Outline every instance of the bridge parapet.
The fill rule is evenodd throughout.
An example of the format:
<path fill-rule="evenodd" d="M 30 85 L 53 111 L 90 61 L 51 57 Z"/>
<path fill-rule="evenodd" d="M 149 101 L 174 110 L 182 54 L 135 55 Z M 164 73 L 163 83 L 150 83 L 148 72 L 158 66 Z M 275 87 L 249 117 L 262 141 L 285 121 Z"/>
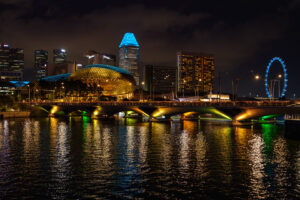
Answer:
<path fill-rule="evenodd" d="M 190 102 L 168 101 L 150 101 L 146 102 L 132 101 L 116 102 L 118 101 L 86 101 L 82 102 L 60 101 L 36 101 L 32 102 L 19 102 L 22 104 L 44 105 L 48 105 L 71 106 L 120 106 L 124 107 L 133 106 L 146 106 L 161 107 L 159 106 L 168 107 L 206 107 L 229 108 L 242 108 L 273 107 L 286 107 L 294 104 L 294 101 L 223 101 L 217 102 L 219 101 L 203 102 L 199 101 L 195 102 Z"/>

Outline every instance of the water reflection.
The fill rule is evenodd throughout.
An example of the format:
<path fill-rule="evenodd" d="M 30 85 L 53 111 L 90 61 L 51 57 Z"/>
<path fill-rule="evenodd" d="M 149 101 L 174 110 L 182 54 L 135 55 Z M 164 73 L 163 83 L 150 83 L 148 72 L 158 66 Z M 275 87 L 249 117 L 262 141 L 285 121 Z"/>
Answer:
<path fill-rule="evenodd" d="M 286 140 L 283 136 L 283 130 L 279 125 L 266 124 L 249 127 L 233 127 L 227 124 L 221 123 L 198 121 L 190 121 L 163 123 L 151 122 L 143 122 L 136 119 L 126 119 L 118 121 L 105 121 L 83 117 L 74 118 L 20 119 L 0 121 L 0 195 L 5 199 L 15 199 L 20 196 L 27 198 L 60 199 L 134 198 L 157 199 L 190 199 L 219 199 L 224 197 L 230 199 L 260 199 L 271 198 L 292 199 L 298 195 L 300 190 L 299 179 L 300 159 L 299 142 Z"/>
<path fill-rule="evenodd" d="M 10 167 L 12 164 L 11 158 L 10 137 L 9 131 L 8 122 L 7 120 L 3 120 L 0 124 L 0 186 L 2 185 L 10 186 L 11 175 L 12 173 Z M 0 187 L 0 196 L 4 196 L 8 191 L 9 193 L 9 187 L 2 188 Z"/>
<path fill-rule="evenodd" d="M 261 136 L 262 135 L 256 135 L 256 133 L 250 141 L 249 139 L 249 157 L 251 169 L 250 181 L 250 185 L 249 185 L 251 192 L 250 191 L 251 196 L 255 199 L 261 199 L 259 198 L 264 197 L 267 195 L 267 191 L 263 181 L 264 177 L 266 176 L 264 170 L 265 162 L 264 151 L 263 153 L 264 147 L 264 142 Z"/>
<path fill-rule="evenodd" d="M 51 190 L 50 197 L 56 199 L 65 198 L 66 194 L 69 192 L 68 187 L 70 183 L 69 181 L 72 177 L 70 169 L 70 134 L 68 126 L 66 122 L 56 118 L 50 117 L 50 137 L 51 157 L 51 169 L 50 169 L 53 174 L 52 180 L 50 186 L 50 192 Z"/>
<path fill-rule="evenodd" d="M 300 194 L 300 151 L 299 149 L 296 155 L 296 160 L 295 158 L 296 163 L 294 169 L 295 173 L 296 171 L 296 175 L 295 182 L 296 180 L 295 188 L 295 190 L 294 188 L 296 194 Z"/>

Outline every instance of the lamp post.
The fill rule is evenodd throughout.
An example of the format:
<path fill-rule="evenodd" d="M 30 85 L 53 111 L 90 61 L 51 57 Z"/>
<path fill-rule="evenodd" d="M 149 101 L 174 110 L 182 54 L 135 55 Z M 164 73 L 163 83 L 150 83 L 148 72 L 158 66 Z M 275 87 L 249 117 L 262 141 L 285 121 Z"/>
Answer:
<path fill-rule="evenodd" d="M 278 76 L 278 96 L 280 99 L 280 85 L 281 87 L 280 81 L 282 77 L 282 74 L 278 74 L 277 78 Z"/>
<path fill-rule="evenodd" d="M 259 81 L 261 77 L 259 76 L 261 75 L 258 74 L 254 75 L 254 79 L 257 81 Z M 254 94 L 254 96 L 255 96 L 255 95 Z M 258 95 L 257 94 L 257 96 L 258 96 Z"/>
<path fill-rule="evenodd" d="M 37 102 L 38 100 L 39 95 L 38 94 L 39 90 L 37 89 L 35 91 L 36 93 L 35 98 Z"/>
<path fill-rule="evenodd" d="M 61 99 L 63 96 L 64 82 L 61 83 L 62 87 L 61 85 L 61 90 L 59 91 L 61 91 L 60 95 Z"/>
<path fill-rule="evenodd" d="M 199 102 L 200 101 L 200 97 L 199 92 L 202 80 L 200 77 L 198 80 L 198 83 L 196 87 L 196 94 L 198 97 Z M 203 90 L 204 90 L 204 89 L 203 88 Z M 196 96 L 195 95 L 195 97 L 196 97 Z"/>
<path fill-rule="evenodd" d="M 184 82 L 182 89 L 183 97 L 184 99 L 184 88 L 186 81 L 187 80 L 183 80 L 183 84 Z"/>
<path fill-rule="evenodd" d="M 29 101 L 30 103 L 30 85 L 27 85 L 27 86 L 29 89 L 28 93 L 29 93 L 28 97 L 29 95 Z"/>
<path fill-rule="evenodd" d="M 143 80 L 142 82 L 141 85 L 142 83 L 141 92 L 141 99 L 140 100 L 144 101 L 144 96 L 143 98 L 144 94 L 143 96 L 143 91 L 145 83 Z"/>

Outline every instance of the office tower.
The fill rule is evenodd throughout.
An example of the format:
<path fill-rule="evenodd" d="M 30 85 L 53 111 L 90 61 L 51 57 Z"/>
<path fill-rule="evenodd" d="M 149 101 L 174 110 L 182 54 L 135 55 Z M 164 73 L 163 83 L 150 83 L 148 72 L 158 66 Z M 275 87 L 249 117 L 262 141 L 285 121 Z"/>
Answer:
<path fill-rule="evenodd" d="M 23 80 L 24 62 L 24 50 L 20 48 L 10 48 L 8 44 L 4 43 L 1 43 L 0 48 L 0 76 L 1 80 L 4 80 L 9 81 L 7 80 L 15 81 L 19 81 Z"/>
<path fill-rule="evenodd" d="M 37 79 L 42 78 L 46 76 L 47 76 L 48 70 L 48 52 L 44 50 L 35 50 L 34 55 L 35 60 L 33 61 L 35 62 L 34 65 Z"/>
<path fill-rule="evenodd" d="M 214 72 L 214 56 L 210 54 L 199 53 L 195 53 L 191 52 L 182 51 L 177 53 L 177 91 L 184 95 L 195 95 L 195 94 L 199 95 L 208 93 L 213 90 Z"/>
<path fill-rule="evenodd" d="M 5 71 L 9 70 L 10 64 L 10 50 L 9 45 L 5 43 L 1 43 L 0 46 L 0 71 Z"/>
<path fill-rule="evenodd" d="M 24 50 L 20 48 L 11 48 L 10 51 L 10 71 L 23 71 L 24 69 Z"/>
<path fill-rule="evenodd" d="M 63 63 L 66 62 L 67 53 L 65 49 L 54 49 L 53 52 L 53 61 L 54 65 L 57 64 Z"/>
<path fill-rule="evenodd" d="M 114 66 L 116 65 L 116 56 L 111 54 L 100 53 L 96 51 L 92 50 L 91 50 L 87 52 L 89 53 L 84 54 L 86 55 L 84 56 L 88 58 L 88 65 L 97 64 L 102 64 Z"/>
<path fill-rule="evenodd" d="M 143 85 L 145 90 L 150 92 L 151 93 L 174 93 L 176 92 L 175 88 L 176 84 L 176 71 L 177 71 L 176 67 L 164 66 L 146 65 L 145 68 L 145 80 Z"/>
<path fill-rule="evenodd" d="M 139 69 L 138 65 L 139 61 L 139 45 L 133 33 L 125 33 L 125 34 L 119 46 L 119 67 L 124 69 L 128 71 L 133 76 L 135 80 L 137 85 L 139 85 L 139 77 L 140 77 L 139 73 Z"/>

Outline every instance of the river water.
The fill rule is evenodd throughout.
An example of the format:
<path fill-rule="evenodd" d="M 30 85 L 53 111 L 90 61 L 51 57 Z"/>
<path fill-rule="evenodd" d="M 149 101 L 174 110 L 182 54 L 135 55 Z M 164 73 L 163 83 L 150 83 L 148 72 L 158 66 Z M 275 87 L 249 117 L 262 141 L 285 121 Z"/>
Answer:
<path fill-rule="evenodd" d="M 265 124 L 243 127 L 234 127 L 225 122 L 201 121 L 190 121 L 161 123 L 153 122 L 144 122 L 133 119 L 124 119 L 113 121 L 103 121 L 85 117 L 73 118 L 45 118 L 11 119 L 0 121 L 0 199 L 153 199 L 295 199 L 300 198 L 300 141 L 285 139 L 284 134 L 284 125 Z"/>

